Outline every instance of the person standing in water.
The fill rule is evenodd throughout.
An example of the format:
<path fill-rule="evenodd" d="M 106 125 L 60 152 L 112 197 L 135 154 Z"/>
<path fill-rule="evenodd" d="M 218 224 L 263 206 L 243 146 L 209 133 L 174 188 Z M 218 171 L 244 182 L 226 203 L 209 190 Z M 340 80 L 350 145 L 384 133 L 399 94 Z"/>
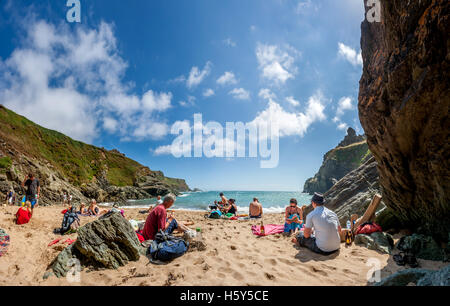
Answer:
<path fill-rule="evenodd" d="M 40 194 L 40 183 L 38 179 L 36 179 L 32 173 L 30 173 L 27 178 L 26 177 L 22 183 L 22 187 L 27 187 L 26 194 L 26 201 L 30 201 L 31 205 L 33 209 L 35 205 L 38 206 L 38 202 Z"/>

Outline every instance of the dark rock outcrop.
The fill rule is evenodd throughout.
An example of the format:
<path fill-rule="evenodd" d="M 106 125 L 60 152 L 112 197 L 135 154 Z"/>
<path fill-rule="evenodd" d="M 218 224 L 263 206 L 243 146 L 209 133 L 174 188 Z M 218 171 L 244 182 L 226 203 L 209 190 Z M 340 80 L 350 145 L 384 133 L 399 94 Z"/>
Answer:
<path fill-rule="evenodd" d="M 450 125 L 449 115 L 450 97 L 450 56 L 449 52 L 450 12 L 450 2 L 446 0 L 429 0 L 415 1 L 393 0 L 381 0 L 381 22 L 363 22 L 361 44 L 364 65 L 359 94 L 359 117 L 365 132 L 370 150 L 377 160 L 384 202 L 408 228 L 433 236 L 439 240 L 446 242 L 450 228 L 450 143 L 449 139 Z"/>
<path fill-rule="evenodd" d="M 378 251 L 385 254 L 390 254 L 394 246 L 394 242 L 392 237 L 390 234 L 382 232 L 376 232 L 369 235 L 362 234 L 356 235 L 354 240 L 355 244 L 362 245 L 369 249 Z"/>
<path fill-rule="evenodd" d="M 357 214 L 362 217 L 375 195 L 380 192 L 378 181 L 379 178 L 377 168 L 377 163 L 373 157 L 372 157 L 358 168 L 349 173 L 345 176 L 329 190 L 324 194 L 326 207 L 334 211 L 338 216 L 343 227 L 348 219 L 349 221 L 352 214 Z M 381 210 L 384 205 L 380 205 Z"/>
<path fill-rule="evenodd" d="M 375 285 L 380 286 L 405 286 L 412 283 L 418 286 L 450 286 L 450 265 L 447 266 L 437 271 L 428 270 L 424 269 L 412 269 L 402 270 L 391 275 L 385 278 Z"/>
<path fill-rule="evenodd" d="M 141 247 L 138 239 L 130 223 L 118 213 L 114 213 L 109 216 L 87 224 L 78 230 L 78 237 L 75 243 L 61 252 L 52 264 L 52 269 L 56 276 L 65 276 L 70 268 L 70 259 L 75 258 L 79 260 L 82 266 L 91 266 L 97 268 L 117 269 L 119 266 L 123 266 L 130 261 L 137 261 L 140 256 Z"/>
<path fill-rule="evenodd" d="M 347 174 L 361 165 L 370 155 L 367 144 L 364 139 L 364 136 L 356 136 L 354 129 L 348 128 L 348 134 L 342 142 L 335 148 L 325 154 L 323 163 L 318 172 L 314 177 L 309 179 L 305 182 L 303 192 L 311 194 L 315 192 L 323 193 L 330 189 L 334 184 Z"/>
<path fill-rule="evenodd" d="M 363 135 L 357 135 L 355 130 L 353 128 L 349 127 L 347 131 L 347 135 L 344 138 L 338 145 L 338 147 L 344 147 L 352 144 L 361 142 L 365 140 L 365 136 Z"/>
<path fill-rule="evenodd" d="M 450 242 L 447 246 L 447 248 L 440 247 L 432 237 L 419 234 L 414 234 L 409 236 L 405 236 L 401 238 L 396 247 L 400 250 L 405 252 L 409 252 L 413 254 L 417 257 L 422 259 L 440 261 L 444 261 L 449 259 L 447 254 L 450 250 Z"/>
<path fill-rule="evenodd" d="M 326 207 L 334 211 L 338 216 L 342 227 L 345 226 L 348 219 L 349 221 L 352 214 L 357 214 L 362 216 L 368 207 L 375 194 L 380 193 L 378 178 L 377 163 L 373 157 L 372 157 L 364 163 L 358 168 L 352 171 L 346 175 L 340 180 L 329 190 L 324 194 Z M 312 210 L 312 206 L 310 204 L 305 211 L 305 216 Z M 382 202 L 378 211 L 382 210 L 384 206 Z"/>

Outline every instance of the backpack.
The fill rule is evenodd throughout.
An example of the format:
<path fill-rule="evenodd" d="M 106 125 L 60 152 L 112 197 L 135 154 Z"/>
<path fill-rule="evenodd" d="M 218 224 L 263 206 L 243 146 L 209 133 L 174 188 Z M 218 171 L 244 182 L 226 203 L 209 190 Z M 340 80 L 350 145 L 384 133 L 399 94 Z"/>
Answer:
<path fill-rule="evenodd" d="M 161 229 L 160 232 L 156 234 L 155 238 L 152 242 L 148 250 L 153 260 L 170 261 L 181 256 L 188 251 L 189 243 L 184 240 L 165 233 Z"/>
<path fill-rule="evenodd" d="M 362 224 L 359 226 L 358 227 L 355 234 L 357 235 L 360 234 L 364 234 L 369 235 L 375 232 L 382 232 L 382 228 L 378 224 L 369 222 L 365 222 L 367 223 Z"/>
<path fill-rule="evenodd" d="M 219 210 L 215 210 L 211 212 L 209 216 L 209 218 L 215 219 L 219 219 L 222 215 L 222 214 Z"/>

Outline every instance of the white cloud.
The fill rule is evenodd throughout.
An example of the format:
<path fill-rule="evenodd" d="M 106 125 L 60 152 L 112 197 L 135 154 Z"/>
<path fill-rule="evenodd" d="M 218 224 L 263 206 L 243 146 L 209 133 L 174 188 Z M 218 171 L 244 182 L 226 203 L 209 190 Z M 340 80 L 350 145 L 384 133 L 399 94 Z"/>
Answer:
<path fill-rule="evenodd" d="M 248 123 L 249 126 L 259 127 L 257 126 L 267 127 L 267 123 L 270 122 L 278 126 L 280 137 L 297 136 L 303 137 L 307 132 L 309 127 L 316 122 L 323 121 L 327 118 L 324 113 L 325 107 L 325 99 L 322 94 L 318 92 L 309 98 L 307 105 L 303 112 L 289 112 L 285 110 L 274 100 L 272 95 L 266 90 L 262 90 L 261 96 L 268 100 L 267 108 L 256 115 L 255 119 Z M 161 146 L 153 150 L 154 155 L 170 155 L 173 153 L 183 153 L 183 149 L 172 144 Z M 234 139 L 224 138 L 223 141 L 219 139 L 218 146 L 215 148 L 220 151 L 228 147 L 239 149 L 244 149 Z M 191 144 L 193 149 L 202 147 L 209 136 L 203 137 L 201 141 Z M 271 137 L 266 129 L 259 130 L 259 140 Z M 195 130 L 200 131 L 205 130 L 205 124 L 197 122 L 195 126 L 191 127 L 191 131 Z M 177 123 L 189 124 L 185 121 Z M 249 141 L 257 141 L 254 139 L 249 139 Z"/>
<path fill-rule="evenodd" d="M 226 38 L 228 39 L 223 40 L 223 43 L 228 46 L 232 47 L 236 47 L 237 44 L 230 38 Z"/>
<path fill-rule="evenodd" d="M 353 109 L 352 98 L 350 97 L 343 97 L 339 100 L 338 105 L 338 106 L 336 114 L 338 117 L 344 114 L 345 112 L 345 111 Z"/>
<path fill-rule="evenodd" d="M 48 128 L 56 130 L 81 141 L 92 142 L 101 128 L 111 133 L 116 133 L 120 136 L 135 135 L 137 139 L 160 137 L 164 136 L 164 123 L 160 123 L 153 115 L 157 112 L 163 112 L 171 107 L 172 93 L 156 93 L 149 89 L 142 97 L 131 93 L 133 87 L 122 80 L 128 65 L 119 55 L 112 26 L 106 23 L 101 23 L 98 28 L 90 29 L 79 26 L 74 32 L 66 23 L 56 26 L 45 21 L 31 21 L 26 28 L 26 35 L 19 45 L 4 62 L 0 61 L 0 99 L 5 106 Z M 154 122 L 148 131 L 142 131 L 148 121 Z"/>
<path fill-rule="evenodd" d="M 341 130 L 345 130 L 348 128 L 348 124 L 341 122 L 341 118 L 346 111 L 354 109 L 353 102 L 352 104 L 353 99 L 350 97 L 343 97 L 339 100 L 338 104 L 335 117 L 333 118 L 333 122 L 336 123 L 338 129 Z"/>
<path fill-rule="evenodd" d="M 262 73 L 262 77 L 270 81 L 274 82 L 278 84 L 284 84 L 288 79 L 293 79 L 295 74 L 297 73 L 297 69 L 294 65 L 295 57 L 297 57 L 300 53 L 292 47 L 288 46 L 284 49 L 289 50 L 287 51 L 283 50 L 279 47 L 275 45 L 270 45 L 258 43 L 256 51 L 256 54 L 260 69 Z"/>
<path fill-rule="evenodd" d="M 346 123 L 341 123 L 339 124 L 338 124 L 337 128 L 340 130 L 347 130 L 348 126 Z"/>
<path fill-rule="evenodd" d="M 216 80 L 219 85 L 226 85 L 230 84 L 232 85 L 237 84 L 238 81 L 237 81 L 233 72 L 226 72 Z"/>
<path fill-rule="evenodd" d="M 187 87 L 190 89 L 197 86 L 210 74 L 212 66 L 212 63 L 208 61 L 205 65 L 205 67 L 201 71 L 198 67 L 194 66 L 191 70 L 188 78 L 186 82 Z"/>
<path fill-rule="evenodd" d="M 184 107 L 194 106 L 197 99 L 193 96 L 188 96 L 187 99 L 187 101 L 180 101 L 179 104 Z"/>
<path fill-rule="evenodd" d="M 236 88 L 229 92 L 230 96 L 231 94 L 235 99 L 242 100 L 249 100 L 250 98 L 250 93 L 246 90 L 243 88 Z"/>
<path fill-rule="evenodd" d="M 279 137 L 293 136 L 296 135 L 302 137 L 304 136 L 310 126 L 317 121 L 322 121 L 326 119 L 324 112 L 325 108 L 324 97 L 320 92 L 318 92 L 309 98 L 306 109 L 302 112 L 287 112 L 276 102 L 272 99 L 268 97 L 268 108 L 261 112 L 257 116 L 251 123 L 255 125 L 267 124 L 267 121 L 277 125 L 279 129 Z M 262 135 L 263 137 L 267 137 L 269 135 Z"/>
<path fill-rule="evenodd" d="M 215 95 L 215 94 L 214 90 L 210 89 L 206 89 L 203 93 L 203 96 L 206 97 L 210 97 Z"/>
<path fill-rule="evenodd" d="M 264 88 L 260 90 L 258 96 L 264 99 L 276 99 L 276 96 L 270 89 Z"/>
<path fill-rule="evenodd" d="M 299 106 L 300 104 L 300 102 L 296 100 L 291 96 L 288 97 L 287 96 L 285 100 L 291 105 L 295 107 Z"/>
<path fill-rule="evenodd" d="M 363 62 L 361 52 L 357 54 L 356 50 L 355 50 L 348 46 L 340 42 L 338 44 L 339 51 L 338 49 L 338 54 L 349 62 L 354 66 L 362 66 Z"/>

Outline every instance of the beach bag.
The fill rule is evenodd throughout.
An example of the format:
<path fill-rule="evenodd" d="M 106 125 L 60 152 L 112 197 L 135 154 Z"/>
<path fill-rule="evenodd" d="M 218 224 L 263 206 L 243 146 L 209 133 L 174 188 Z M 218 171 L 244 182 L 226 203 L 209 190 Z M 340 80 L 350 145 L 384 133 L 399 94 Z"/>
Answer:
<path fill-rule="evenodd" d="M 355 234 L 357 235 L 360 234 L 364 234 L 369 235 L 375 232 L 382 232 L 382 228 L 378 224 L 369 222 L 365 222 L 367 223 L 362 224 L 359 226 L 358 227 Z"/>
<path fill-rule="evenodd" d="M 74 230 L 79 227 L 79 221 L 78 215 L 72 210 L 66 212 L 64 215 L 61 227 L 59 231 L 59 233 L 63 235 L 64 234 L 70 230 L 72 229 Z M 73 222 L 78 221 L 75 223 Z M 74 226 L 71 225 L 73 224 Z"/>
<path fill-rule="evenodd" d="M 219 218 L 223 215 L 222 214 L 219 210 L 215 210 L 211 212 L 209 216 L 209 218 L 216 219 L 221 219 Z"/>
<path fill-rule="evenodd" d="M 184 240 L 165 233 L 161 231 L 155 236 L 155 240 L 153 240 L 149 248 L 149 252 L 153 260 L 158 260 L 166 262 L 166 261 L 170 261 L 183 255 L 188 251 L 189 243 Z"/>

